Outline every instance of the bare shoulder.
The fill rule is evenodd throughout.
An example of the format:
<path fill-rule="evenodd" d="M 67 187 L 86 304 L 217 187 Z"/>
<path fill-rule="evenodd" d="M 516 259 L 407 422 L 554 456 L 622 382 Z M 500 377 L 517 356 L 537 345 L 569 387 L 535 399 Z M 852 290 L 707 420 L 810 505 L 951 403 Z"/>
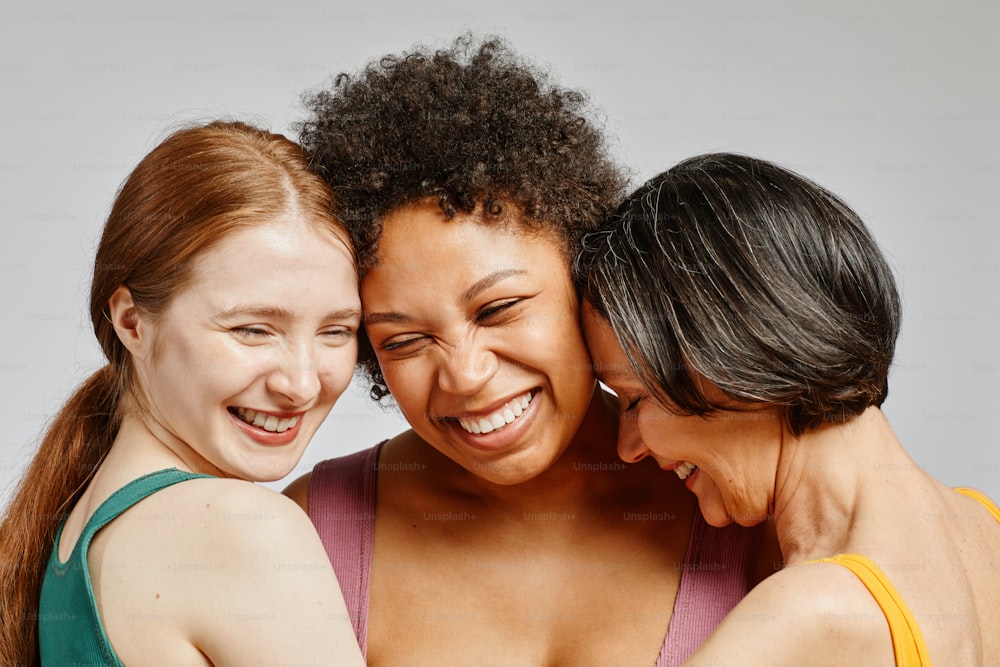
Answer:
<path fill-rule="evenodd" d="M 360 658 L 332 566 L 309 519 L 294 501 L 272 490 L 242 480 L 195 479 L 168 488 L 146 499 L 154 502 L 106 542 L 104 569 L 117 562 L 130 564 L 115 569 L 99 594 L 106 609 L 134 609 L 133 615 L 105 614 L 109 634 L 125 664 L 140 663 L 143 655 L 155 654 L 179 657 L 181 649 L 208 657 L 214 664 L 247 664 L 283 659 L 329 664 L 332 656 L 344 656 L 344 664 L 360 664 Z M 148 628 L 150 618 L 158 622 L 154 640 Z"/>
<path fill-rule="evenodd" d="M 765 579 L 740 602 L 685 665 L 737 664 L 748 665 L 878 665 L 893 664 L 893 651 L 887 623 L 882 612 L 863 584 L 847 569 L 831 563 L 810 563 L 789 567 Z"/>
<path fill-rule="evenodd" d="M 187 515 L 188 520 L 198 518 L 207 527 L 227 533 L 244 533 L 249 521 L 257 530 L 269 526 L 271 530 L 293 530 L 309 523 L 308 518 L 293 499 L 268 488 L 243 480 L 211 478 L 188 481 L 182 491 L 179 485 L 177 496 L 169 499 L 172 504 Z"/>
<path fill-rule="evenodd" d="M 292 499 L 270 489 L 243 480 L 205 478 L 192 480 L 165 489 L 142 502 L 150 504 L 137 519 L 149 517 L 157 520 L 133 522 L 147 524 L 134 526 L 133 530 L 149 533 L 148 540 L 138 541 L 147 544 L 159 544 L 157 552 L 163 557 L 196 559 L 201 555 L 210 554 L 214 562 L 226 562 L 226 568 L 218 568 L 216 578 L 222 580 L 238 571 L 240 564 L 250 567 L 257 561 L 271 561 L 280 554 L 293 552 L 317 557 L 325 555 L 318 537 L 308 517 Z M 156 553 L 150 553 L 149 557 L 157 559 Z"/>

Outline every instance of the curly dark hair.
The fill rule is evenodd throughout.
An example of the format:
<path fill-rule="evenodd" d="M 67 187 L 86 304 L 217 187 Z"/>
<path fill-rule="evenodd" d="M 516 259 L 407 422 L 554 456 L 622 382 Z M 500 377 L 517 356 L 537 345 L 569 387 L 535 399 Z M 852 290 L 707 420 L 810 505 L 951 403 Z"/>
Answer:
<path fill-rule="evenodd" d="M 545 73 L 517 56 L 502 39 L 492 37 L 478 44 L 468 33 L 454 40 L 449 48 L 432 51 L 421 45 L 410 51 L 373 60 L 357 74 L 340 73 L 329 88 L 305 94 L 304 103 L 311 117 L 298 124 L 299 140 L 311 156 L 315 169 L 329 181 L 337 196 L 338 214 L 348 228 L 356 250 L 361 278 L 377 263 L 383 216 L 418 199 L 435 198 L 447 216 L 476 214 L 475 219 L 484 224 L 507 224 L 510 220 L 534 228 L 552 230 L 564 243 L 568 266 L 583 235 L 612 213 L 625 194 L 627 178 L 610 156 L 601 132 L 592 118 L 584 92 L 554 86 Z M 389 393 L 369 343 L 362 335 L 359 363 L 372 382 L 371 395 L 378 400 Z"/>

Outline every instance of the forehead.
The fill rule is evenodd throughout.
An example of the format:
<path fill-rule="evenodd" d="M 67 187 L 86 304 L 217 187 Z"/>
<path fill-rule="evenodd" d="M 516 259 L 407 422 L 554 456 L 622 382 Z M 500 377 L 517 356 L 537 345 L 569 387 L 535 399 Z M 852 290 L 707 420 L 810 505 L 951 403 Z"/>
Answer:
<path fill-rule="evenodd" d="M 297 217 L 282 216 L 277 218 L 247 225 L 228 232 L 206 249 L 196 254 L 191 261 L 191 269 L 196 272 L 207 273 L 237 269 L 270 269 L 297 268 L 304 271 L 321 267 L 304 260 L 307 256 L 313 259 L 323 257 L 320 265 L 339 264 L 346 260 L 353 261 L 349 244 L 344 234 L 336 234 L 334 230 Z M 278 260 L 297 255 L 303 255 L 303 260 L 282 263 Z"/>
<path fill-rule="evenodd" d="M 189 299 L 196 296 L 218 300 L 246 299 L 248 294 L 272 297 L 283 293 L 289 301 L 335 298 L 339 301 L 357 296 L 357 277 L 352 254 L 344 239 L 338 237 L 329 229 L 299 219 L 279 218 L 272 221 L 250 225 L 230 232 L 191 260 L 189 280 L 174 300 Z"/>
<path fill-rule="evenodd" d="M 459 273 L 501 270 L 513 260 L 544 262 L 547 267 L 569 272 L 570 262 L 560 235 L 549 225 L 540 224 L 537 228 L 512 214 L 508 219 L 486 219 L 478 212 L 467 214 L 459 213 L 449 218 L 434 200 L 424 200 L 395 209 L 383 217 L 381 235 L 377 248 L 377 262 L 364 281 L 376 273 L 382 280 L 389 274 L 401 275 L 447 271 Z"/>
<path fill-rule="evenodd" d="M 612 328 L 607 320 L 588 303 L 584 302 L 581 312 L 582 326 L 587 344 L 594 364 L 594 373 L 604 383 L 619 386 L 638 383 L 639 381 Z"/>

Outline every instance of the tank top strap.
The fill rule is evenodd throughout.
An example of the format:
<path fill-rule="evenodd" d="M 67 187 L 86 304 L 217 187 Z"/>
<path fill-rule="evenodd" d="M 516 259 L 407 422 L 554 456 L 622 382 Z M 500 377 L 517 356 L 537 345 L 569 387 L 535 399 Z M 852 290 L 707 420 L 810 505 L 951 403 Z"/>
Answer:
<path fill-rule="evenodd" d="M 173 468 L 154 472 L 135 479 L 111 494 L 89 518 L 66 561 L 60 563 L 58 553 L 65 521 L 60 524 L 44 575 L 39 600 L 38 625 L 39 648 L 43 664 L 63 664 L 122 665 L 107 636 L 94 595 L 88 564 L 88 553 L 91 541 L 99 530 L 141 500 L 171 485 L 193 479 L 213 477 L 209 475 L 189 473 Z"/>
<path fill-rule="evenodd" d="M 954 489 L 958 493 L 973 499 L 983 505 L 993 516 L 1000 523 L 1000 507 L 984 494 L 977 490 L 965 487 L 959 487 Z"/>
<path fill-rule="evenodd" d="M 138 478 L 130 482 L 113 493 L 108 499 L 101 504 L 88 521 L 77 544 L 85 544 L 102 528 L 125 511 L 143 499 L 165 488 L 180 482 L 198 478 L 211 478 L 211 475 L 192 473 L 173 468 L 156 471 Z"/>
<path fill-rule="evenodd" d="M 921 631 L 912 613 L 899 593 L 882 570 L 869 558 L 856 554 L 840 554 L 832 557 L 808 561 L 806 563 L 833 563 L 847 568 L 864 584 L 883 612 L 889 626 L 897 666 L 917 667 L 930 665 L 929 653 Z"/>
<path fill-rule="evenodd" d="M 680 581 L 668 627 L 655 667 L 666 667 L 680 664 L 701 645 L 724 618 L 748 592 L 748 572 L 761 537 L 761 526 L 747 528 L 734 524 L 721 528 L 710 527 L 696 507 L 685 562 L 676 564 L 681 571 Z"/>
<path fill-rule="evenodd" d="M 308 501 L 308 514 L 319 535 L 336 574 L 355 633 L 363 655 L 367 655 L 367 621 L 369 601 L 369 579 L 374 538 L 375 502 L 379 456 L 385 441 L 372 448 L 318 463 L 311 473 Z"/>

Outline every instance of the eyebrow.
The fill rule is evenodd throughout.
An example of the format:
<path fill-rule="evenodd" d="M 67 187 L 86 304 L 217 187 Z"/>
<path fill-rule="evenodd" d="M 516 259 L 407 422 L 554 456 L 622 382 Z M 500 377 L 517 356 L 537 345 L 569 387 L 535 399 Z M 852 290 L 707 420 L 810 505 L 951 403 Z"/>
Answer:
<path fill-rule="evenodd" d="M 238 305 L 216 314 L 215 319 L 232 319 L 238 317 L 257 317 L 267 319 L 290 320 L 294 318 L 291 312 L 281 307 L 249 304 L 250 305 Z M 323 321 L 353 319 L 360 319 L 362 313 L 356 308 L 348 308 L 330 312 L 326 316 Z"/>
<path fill-rule="evenodd" d="M 411 318 L 403 313 L 395 312 L 377 312 L 373 313 L 366 313 L 364 317 L 364 321 L 366 325 L 370 325 L 384 323 L 402 323 L 409 322 Z"/>
<path fill-rule="evenodd" d="M 486 276 L 478 281 L 462 294 L 462 300 L 466 302 L 470 301 L 477 297 L 480 293 L 499 282 L 509 277 L 528 273 L 522 269 L 506 269 L 497 271 Z"/>
<path fill-rule="evenodd" d="M 528 273 L 523 269 L 503 269 L 490 274 L 481 279 L 474 284 L 461 295 L 461 301 L 468 302 L 476 298 L 479 294 L 501 281 L 512 276 Z M 372 325 L 386 323 L 405 323 L 411 321 L 411 317 L 404 313 L 395 311 L 365 313 L 365 325 Z"/>

